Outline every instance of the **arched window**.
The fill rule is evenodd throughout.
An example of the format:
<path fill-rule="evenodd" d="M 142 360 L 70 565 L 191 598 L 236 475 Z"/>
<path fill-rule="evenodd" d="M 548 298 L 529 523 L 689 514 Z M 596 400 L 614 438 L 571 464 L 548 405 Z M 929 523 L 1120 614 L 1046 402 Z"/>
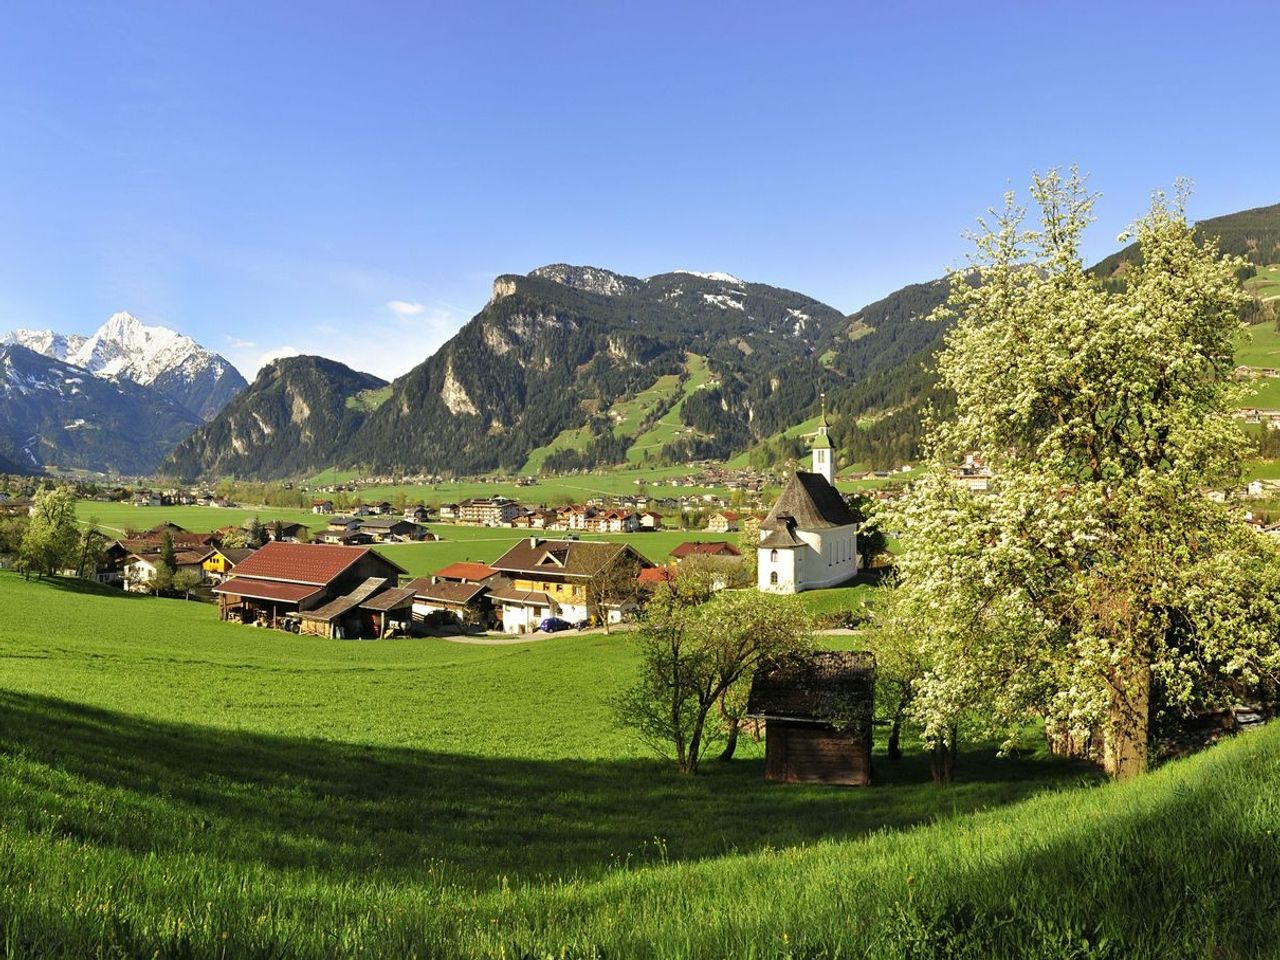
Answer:
<path fill-rule="evenodd" d="M 777 585 L 779 580 L 777 571 L 773 571 L 770 575 L 770 581 L 771 585 Z"/>
<path fill-rule="evenodd" d="M 776 548 L 771 550 L 770 555 L 770 562 L 776 563 L 779 558 L 778 551 Z M 775 583 L 776 581 L 776 573 L 775 575 Z"/>

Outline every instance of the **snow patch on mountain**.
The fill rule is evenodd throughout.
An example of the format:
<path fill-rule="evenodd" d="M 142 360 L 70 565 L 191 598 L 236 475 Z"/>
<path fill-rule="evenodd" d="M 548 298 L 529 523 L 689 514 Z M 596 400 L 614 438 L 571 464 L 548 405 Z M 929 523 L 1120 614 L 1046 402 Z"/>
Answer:
<path fill-rule="evenodd" d="M 744 282 L 738 278 L 730 274 L 723 272 L 702 272 L 685 269 L 677 269 L 672 272 L 696 277 L 707 280 L 733 284 L 741 286 Z"/>
<path fill-rule="evenodd" d="M 728 309 L 735 309 L 741 311 L 745 309 L 743 301 L 726 295 L 718 294 L 703 294 L 702 296 L 705 301 L 723 310 Z"/>
<path fill-rule="evenodd" d="M 55 332 L 20 329 L 0 338 L 0 343 L 14 343 L 53 359 L 70 363 L 88 370 L 100 378 L 115 381 L 126 380 L 139 385 L 151 387 L 203 419 L 209 419 L 246 385 L 242 376 L 225 358 L 204 348 L 191 338 L 166 327 L 146 324 L 127 312 L 119 312 L 110 316 L 96 332 L 89 336 L 59 334 Z"/>

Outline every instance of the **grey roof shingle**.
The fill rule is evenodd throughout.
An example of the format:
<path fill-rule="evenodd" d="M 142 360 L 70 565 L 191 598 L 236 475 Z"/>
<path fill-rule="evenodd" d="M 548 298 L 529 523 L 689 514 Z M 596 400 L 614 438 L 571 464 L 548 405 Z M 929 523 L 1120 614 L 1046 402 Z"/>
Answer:
<path fill-rule="evenodd" d="M 856 519 L 845 502 L 843 496 L 820 474 L 797 471 L 788 480 L 777 500 L 764 521 L 760 525 L 761 531 L 775 530 L 782 525 L 782 518 L 791 517 L 800 529 L 824 529 L 857 523 Z"/>
<path fill-rule="evenodd" d="M 875 656 L 868 651 L 814 651 L 793 656 L 761 668 L 754 676 L 748 700 L 747 715 L 756 718 L 848 723 L 872 718 L 874 704 Z"/>

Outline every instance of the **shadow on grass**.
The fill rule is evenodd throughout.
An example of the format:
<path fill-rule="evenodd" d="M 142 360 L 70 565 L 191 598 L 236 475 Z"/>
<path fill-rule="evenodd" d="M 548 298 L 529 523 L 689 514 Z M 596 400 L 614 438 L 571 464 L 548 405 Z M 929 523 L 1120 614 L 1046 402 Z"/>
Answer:
<path fill-rule="evenodd" d="M 121 588 L 80 578 L 59 576 L 38 578 L 34 574 L 29 578 L 32 583 L 39 583 L 44 586 L 64 592 L 82 595 L 100 596 L 118 599 L 142 600 L 151 598 L 152 595 L 127 591 Z"/>
<path fill-rule="evenodd" d="M 990 751 L 970 751 L 960 758 L 960 782 L 944 789 L 930 783 L 924 758 L 877 762 L 878 788 L 853 789 L 765 784 L 761 759 L 708 764 L 705 774 L 687 778 L 652 760 L 574 761 L 481 757 L 273 736 L 155 721 L 43 697 L 0 691 L 0 800 L 5 780 L 24 786 L 0 805 L 0 822 L 133 852 L 213 851 L 222 860 L 400 877 L 429 865 L 456 864 L 470 878 L 591 876 L 611 867 L 665 860 L 687 860 L 857 836 L 883 828 L 898 828 L 1019 800 L 1043 789 L 1080 783 L 1085 769 L 1055 759 L 995 760 Z"/>

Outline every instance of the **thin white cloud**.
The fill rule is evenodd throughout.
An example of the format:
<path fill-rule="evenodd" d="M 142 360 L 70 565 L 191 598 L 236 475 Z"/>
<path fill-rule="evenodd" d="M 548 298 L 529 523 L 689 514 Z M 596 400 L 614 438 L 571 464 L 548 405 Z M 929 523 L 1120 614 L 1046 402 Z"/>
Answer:
<path fill-rule="evenodd" d="M 426 308 L 423 304 L 415 302 L 402 300 L 390 300 L 384 305 L 391 311 L 398 316 L 407 317 L 419 316 L 425 312 Z"/>
<path fill-rule="evenodd" d="M 232 349 L 238 351 L 250 350 L 256 347 L 256 343 L 253 341 L 246 340 L 233 336 L 228 335 L 226 339 Z"/>
<path fill-rule="evenodd" d="M 300 355 L 300 351 L 292 346 L 286 345 L 261 353 L 254 362 L 255 378 L 266 367 L 276 360 Z"/>

